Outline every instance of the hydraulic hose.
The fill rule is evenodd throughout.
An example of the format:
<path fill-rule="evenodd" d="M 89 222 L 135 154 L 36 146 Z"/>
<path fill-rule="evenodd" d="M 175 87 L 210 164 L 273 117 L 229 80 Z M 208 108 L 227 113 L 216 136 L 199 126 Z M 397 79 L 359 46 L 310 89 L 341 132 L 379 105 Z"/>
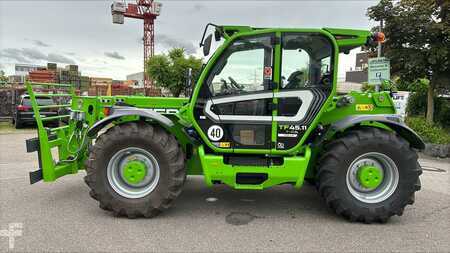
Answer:
<path fill-rule="evenodd" d="M 76 128 L 71 135 L 67 144 L 67 148 L 68 152 L 75 155 L 72 159 L 64 160 L 61 161 L 65 162 L 72 162 L 76 160 L 77 160 L 80 151 L 82 151 L 86 145 L 87 141 L 87 131 L 89 127 L 87 124 L 83 123 L 81 127 L 81 129 Z M 73 141 L 75 137 L 77 141 L 77 143 L 81 143 L 77 149 L 73 150 L 71 146 Z"/>

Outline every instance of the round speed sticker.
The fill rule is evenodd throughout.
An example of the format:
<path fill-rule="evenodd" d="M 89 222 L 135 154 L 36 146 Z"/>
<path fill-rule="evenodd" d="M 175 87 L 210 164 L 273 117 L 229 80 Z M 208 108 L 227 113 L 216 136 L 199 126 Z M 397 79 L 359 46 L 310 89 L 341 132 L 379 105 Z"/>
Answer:
<path fill-rule="evenodd" d="M 209 139 L 213 141 L 219 141 L 223 136 L 223 130 L 220 126 L 216 125 L 213 125 L 209 127 L 207 132 L 208 136 Z"/>

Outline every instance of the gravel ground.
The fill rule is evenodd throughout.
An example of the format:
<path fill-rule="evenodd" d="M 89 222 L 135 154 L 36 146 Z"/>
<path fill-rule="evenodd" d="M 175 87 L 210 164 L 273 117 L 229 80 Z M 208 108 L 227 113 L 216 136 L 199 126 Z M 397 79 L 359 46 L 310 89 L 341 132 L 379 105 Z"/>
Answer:
<path fill-rule="evenodd" d="M 0 134 L 0 251 L 48 251 L 99 252 L 125 251 L 129 252 L 156 251 L 184 252 L 189 251 L 203 252 L 282 251 L 319 251 L 323 252 L 360 251 L 370 252 L 391 251 L 411 252 L 418 251 L 449 252 L 450 217 L 449 160 L 439 160 L 422 157 L 419 162 L 425 169 L 422 177 L 422 190 L 417 193 L 415 205 L 407 207 L 403 216 L 393 218 L 386 224 L 375 224 L 369 225 L 349 222 L 333 214 L 325 205 L 313 187 L 307 185 L 298 191 L 289 186 L 281 186 L 262 191 L 236 191 L 224 186 L 206 187 L 201 177 L 189 177 L 182 194 L 171 209 L 154 219 L 135 219 L 117 218 L 98 208 L 98 203 L 89 197 L 87 187 L 82 180 L 84 172 L 62 178 L 54 183 L 29 185 L 28 172 L 35 169 L 37 165 L 36 153 L 29 154 L 25 152 L 24 140 L 36 134 L 31 130 Z M 3 236 L 11 223 L 19 223 L 22 228 L 22 235 L 15 236 L 14 249 L 9 249 L 8 238 Z M 20 228 L 16 228 L 16 233 L 20 234 Z"/>

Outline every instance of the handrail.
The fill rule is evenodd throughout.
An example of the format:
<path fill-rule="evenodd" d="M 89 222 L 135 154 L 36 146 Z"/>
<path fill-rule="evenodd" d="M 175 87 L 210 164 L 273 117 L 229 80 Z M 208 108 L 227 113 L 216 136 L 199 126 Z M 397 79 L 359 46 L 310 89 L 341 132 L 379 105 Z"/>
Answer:
<path fill-rule="evenodd" d="M 72 84 L 68 84 L 52 83 L 39 83 L 31 82 L 30 84 L 33 86 L 37 86 L 39 85 L 44 86 L 48 86 L 63 87 L 68 87 L 68 88 L 72 87 Z"/>
<path fill-rule="evenodd" d="M 58 94 L 50 93 L 35 93 L 35 97 L 57 97 L 62 96 L 60 97 L 67 96 L 72 96 L 72 94 L 64 93 L 56 93 Z"/>
<path fill-rule="evenodd" d="M 48 121 L 60 119 L 66 118 L 71 116 L 69 115 L 60 115 L 56 116 L 44 117 L 43 118 L 41 114 L 42 119 L 41 117 L 42 122 L 43 121 Z"/>
<path fill-rule="evenodd" d="M 55 104 L 53 105 L 43 105 L 37 107 L 40 109 L 56 108 L 72 107 L 71 106 L 71 104 Z"/>

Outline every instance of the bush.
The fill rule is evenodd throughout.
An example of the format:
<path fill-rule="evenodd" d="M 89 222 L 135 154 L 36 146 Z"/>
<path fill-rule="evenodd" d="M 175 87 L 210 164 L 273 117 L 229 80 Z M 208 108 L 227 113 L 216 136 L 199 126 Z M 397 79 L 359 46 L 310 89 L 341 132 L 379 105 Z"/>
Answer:
<path fill-rule="evenodd" d="M 421 117 L 408 117 L 406 120 L 406 124 L 415 131 L 418 135 L 422 137 L 425 142 L 437 144 L 450 144 L 450 131 L 439 126 L 435 124 L 431 124 L 427 123 L 425 118 Z"/>
<path fill-rule="evenodd" d="M 408 115 L 413 116 L 426 116 L 427 98 L 427 94 L 419 92 L 412 92 L 409 97 L 406 111 Z M 434 121 L 441 125 L 449 127 L 450 125 L 450 103 L 448 99 L 443 97 L 435 97 L 434 100 Z"/>
<path fill-rule="evenodd" d="M 435 109 L 435 113 L 436 121 L 440 123 L 443 127 L 450 128 L 450 100 L 446 98 L 441 97 L 437 99 L 436 98 Z"/>
<path fill-rule="evenodd" d="M 427 101 L 427 93 L 419 92 L 412 92 L 409 97 L 407 106 L 406 110 L 408 115 L 415 116 L 424 116 L 426 115 Z"/>
<path fill-rule="evenodd" d="M 367 82 L 364 82 L 361 89 L 364 92 L 375 92 L 375 85 L 368 84 Z"/>

